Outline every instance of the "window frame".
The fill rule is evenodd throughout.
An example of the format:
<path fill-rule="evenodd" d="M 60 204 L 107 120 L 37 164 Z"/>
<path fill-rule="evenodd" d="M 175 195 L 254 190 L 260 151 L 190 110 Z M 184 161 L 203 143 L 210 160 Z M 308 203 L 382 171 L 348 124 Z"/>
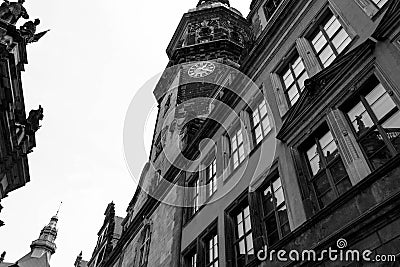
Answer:
<path fill-rule="evenodd" d="M 251 218 L 252 216 L 252 208 L 250 202 L 248 198 L 248 194 L 247 190 L 241 194 L 236 201 L 234 201 L 231 205 L 225 212 L 225 228 L 228 229 L 225 235 L 225 243 L 226 249 L 227 261 L 232 263 L 236 267 L 244 267 L 238 264 L 239 257 L 237 257 L 237 246 L 241 240 L 245 240 L 245 251 L 247 247 L 246 237 L 251 234 L 253 247 L 254 252 L 253 257 L 249 257 L 246 250 L 245 261 L 246 261 L 245 266 L 249 266 L 256 261 L 256 249 L 254 243 L 254 239 L 253 230 L 254 226 Z M 238 238 L 237 228 L 238 224 L 236 222 L 237 215 L 243 212 L 247 206 L 249 208 L 250 230 L 246 232 L 243 232 L 243 236 Z"/>
<path fill-rule="evenodd" d="M 202 185 L 199 171 L 195 171 L 197 172 L 192 173 L 187 182 L 186 183 L 187 190 L 185 191 L 187 192 L 186 199 L 188 206 L 186 208 L 185 223 L 187 223 L 200 211 L 202 207 L 201 200 L 201 191 Z M 196 198 L 197 200 L 197 206 L 192 206 L 192 203 L 193 205 Z M 194 192 L 196 195 L 195 197 L 193 194 Z"/>
<path fill-rule="evenodd" d="M 382 126 L 385 122 L 389 121 L 392 116 L 396 114 L 396 112 L 400 112 L 400 100 L 394 93 L 391 86 L 377 73 L 373 72 L 368 75 L 362 82 L 362 84 L 354 94 L 342 104 L 340 109 L 345 115 L 347 122 L 350 127 L 358 145 L 360 147 L 369 167 L 374 171 L 385 165 L 385 162 L 382 166 L 376 167 L 374 166 L 361 143 L 362 139 L 366 137 L 376 129 L 381 135 L 386 147 L 390 153 L 392 158 L 399 154 L 390 139 Z M 367 94 L 368 94 L 378 87 L 380 84 L 396 106 L 389 111 L 380 119 L 377 118 L 369 103 L 365 98 Z M 357 132 L 348 114 L 352 109 L 358 105 L 358 102 L 362 104 L 373 124 L 366 132 L 360 135 Z M 375 155 L 381 151 L 382 147 L 372 155 Z"/>
<path fill-rule="evenodd" d="M 354 34 L 351 31 L 346 24 L 334 10 L 335 8 L 328 6 L 323 9 L 320 16 L 316 19 L 314 24 L 311 29 L 305 37 L 309 41 L 311 48 L 315 55 L 322 69 L 329 67 L 332 63 L 325 67 L 320 58 L 319 54 L 323 51 L 329 46 L 333 52 L 335 56 L 334 61 L 340 54 L 344 54 L 348 50 L 355 38 Z M 334 45 L 332 41 L 338 34 L 341 30 L 342 28 L 346 33 L 350 39 L 350 41 L 343 50 L 339 53 Z M 333 34 L 330 39 L 324 28 L 327 22 L 333 17 L 339 22 L 340 26 L 338 30 Z M 322 47 L 318 53 L 315 47 L 312 42 L 314 39 L 321 31 L 322 35 L 326 42 Z"/>
<path fill-rule="evenodd" d="M 201 243 L 202 241 L 205 252 L 204 250 L 204 255 L 205 257 L 204 262 L 206 267 L 212 267 L 219 266 L 219 258 L 220 260 L 219 254 L 220 256 L 219 248 L 220 244 L 219 240 L 218 229 L 215 227 L 209 232 L 201 238 Z M 213 258 L 212 260 L 209 258 L 211 249 Z M 212 248 L 209 247 L 210 243 L 211 241 L 212 243 Z M 215 247 L 216 245 L 217 249 L 215 251 Z M 217 255 L 215 255 L 215 252 L 217 252 Z"/>
<path fill-rule="evenodd" d="M 196 240 L 186 248 L 182 254 L 182 266 L 185 267 L 198 267 L 199 263 L 198 262 L 199 258 L 198 257 L 198 251 L 197 240 Z M 193 255 L 196 258 L 194 266 L 191 262 L 192 258 L 193 259 Z"/>
<path fill-rule="evenodd" d="M 280 79 L 280 81 L 282 85 L 284 95 L 289 109 L 295 105 L 296 104 L 305 88 L 305 84 L 301 90 L 300 86 L 298 81 L 300 77 L 306 73 L 307 77 L 308 77 L 306 80 L 310 78 L 309 74 L 303 59 L 300 55 L 296 48 L 291 52 L 290 51 L 290 56 L 286 57 L 288 58 L 285 62 L 278 70 L 278 75 Z M 284 74 L 288 72 L 286 71 L 290 71 L 291 74 L 294 79 L 294 84 L 296 88 L 298 93 L 298 97 L 296 101 L 293 103 L 290 99 L 288 92 L 290 88 L 287 88 L 287 87 L 284 80 Z M 295 74 L 293 67 L 294 63 L 299 58 L 304 67 L 304 70 L 300 73 L 298 77 Z M 317 59 L 318 57 L 317 53 L 315 53 L 315 51 L 311 43 L 311 46 L 314 50 L 313 50 L 316 55 Z M 320 61 L 317 62 L 321 63 Z"/>
<path fill-rule="evenodd" d="M 231 172 L 232 172 L 239 168 L 241 164 L 245 161 L 247 156 L 246 153 L 245 143 L 244 134 L 241 123 L 240 123 L 228 133 L 227 138 L 229 141 L 229 164 Z M 234 159 L 234 155 L 236 151 L 238 158 L 237 166 L 235 166 Z M 238 141 L 238 136 L 237 134 L 240 130 L 242 141 L 239 145 Z M 243 149 L 243 158 L 244 159 L 240 160 L 240 147 L 244 148 Z M 237 146 L 235 150 L 233 150 L 233 138 L 236 137 L 236 146 Z"/>
<path fill-rule="evenodd" d="M 217 159 L 216 148 L 214 148 L 213 152 L 209 155 L 206 161 L 205 161 L 207 164 L 204 170 L 205 173 L 204 178 L 205 176 L 206 192 L 207 199 L 211 198 L 217 191 L 218 190 L 218 186 L 217 163 Z M 210 176 L 210 167 L 213 174 L 214 175 Z M 212 186 L 211 188 L 209 187 Z"/>
<path fill-rule="evenodd" d="M 301 144 L 300 148 L 302 157 L 302 161 L 306 170 L 307 176 L 307 182 L 310 184 L 317 203 L 318 208 L 321 210 L 327 207 L 333 202 L 341 197 L 346 192 L 351 189 L 351 187 L 341 194 L 338 189 L 337 186 L 346 180 L 347 178 L 352 188 L 353 187 L 349 174 L 344 164 L 337 142 L 332 130 L 331 130 L 327 121 L 323 121 L 313 133 Z M 337 149 L 337 156 L 329 162 L 327 161 L 320 143 L 320 140 L 329 132 L 332 136 Z M 315 145 L 317 146 L 317 152 L 319 156 L 320 162 L 322 165 L 318 172 L 314 175 L 311 167 L 307 153 L 307 151 Z M 345 169 L 346 175 L 336 182 L 332 174 L 331 168 L 339 163 L 340 161 Z M 329 189 L 322 193 L 318 195 L 315 183 L 318 179 L 323 178 L 324 175 L 328 181 L 329 185 Z M 322 204 L 321 198 L 327 195 L 331 190 L 334 194 L 334 197 L 331 202 L 330 202 L 325 205 Z"/>
<path fill-rule="evenodd" d="M 247 109 L 247 113 L 249 117 L 252 143 L 252 147 L 253 149 L 262 143 L 265 138 L 272 132 L 273 126 L 270 117 L 267 100 L 265 98 L 263 94 L 262 97 L 258 97 L 254 102 L 253 100 L 252 107 Z M 265 102 L 266 114 L 263 116 L 261 116 L 260 104 L 261 106 L 262 102 Z M 261 131 L 261 136 L 262 138 L 257 142 L 256 132 L 255 132 L 257 127 L 260 127 Z M 259 122 L 255 125 L 254 121 L 254 117 L 253 115 L 256 111 L 259 119 Z M 268 126 L 269 130 L 265 131 L 263 122 L 265 121 L 263 120 L 268 120 Z"/>
<path fill-rule="evenodd" d="M 187 256 L 194 252 L 197 256 L 197 267 L 213 267 L 216 261 L 218 266 L 220 266 L 220 237 L 218 231 L 218 217 L 202 232 L 198 235 L 192 243 L 181 253 L 182 257 L 182 267 L 191 267 L 187 265 Z M 214 238 L 215 235 L 217 238 L 217 253 L 218 253 L 217 257 L 213 259 L 212 263 L 207 263 L 208 247 L 207 242 L 211 236 Z"/>
<path fill-rule="evenodd" d="M 287 209 L 288 205 L 285 193 L 285 189 L 283 183 L 283 181 L 278 169 L 276 169 L 269 175 L 257 191 L 257 194 L 261 199 L 262 206 L 260 210 L 262 211 L 261 216 L 263 233 L 266 239 L 267 245 L 270 248 L 276 244 L 282 239 L 292 232 L 289 220 L 289 213 Z M 284 201 L 281 204 L 277 205 L 276 200 L 275 194 L 273 194 L 273 210 L 266 215 L 265 206 L 266 198 L 264 193 L 267 188 L 271 187 L 273 193 L 276 193 L 273 185 L 276 180 L 280 179 L 283 192 Z M 269 237 L 268 239 L 269 234 L 266 228 L 266 221 L 274 215 L 278 233 L 278 239 L 275 243 L 271 244 L 269 242 Z M 281 223 L 279 216 L 279 210 L 286 205 L 286 214 L 288 219 L 287 223 L 290 231 L 285 235 L 283 235 L 282 230 L 283 225 Z"/>

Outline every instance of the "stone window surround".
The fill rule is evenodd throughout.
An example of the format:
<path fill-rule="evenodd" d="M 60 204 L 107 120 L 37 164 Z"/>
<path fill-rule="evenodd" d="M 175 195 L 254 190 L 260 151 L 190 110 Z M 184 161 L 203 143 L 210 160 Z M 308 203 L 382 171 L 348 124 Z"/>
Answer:
<path fill-rule="evenodd" d="M 346 169 L 345 168 L 346 176 L 341 177 L 339 181 L 336 181 L 331 170 L 335 165 L 337 166 L 342 162 L 343 162 L 341 153 L 338 146 L 337 139 L 329 126 L 327 122 L 323 122 L 308 138 L 308 139 L 301 144 L 301 153 L 305 164 L 303 168 L 307 174 L 309 184 L 315 197 L 317 206 L 321 209 L 327 206 L 346 192 L 348 189 L 340 194 L 339 188 L 339 184 L 350 183 L 350 188 L 355 184 L 352 184 Z M 326 133 L 330 133 L 336 146 L 337 155 L 333 159 L 327 160 L 329 156 L 325 156 L 322 150 L 322 144 L 319 142 Z M 311 148 L 310 144 L 316 144 L 317 149 L 319 156 L 320 163 L 322 163 L 321 169 L 316 173 L 314 174 L 311 168 L 310 161 L 307 155 L 308 149 Z M 322 195 L 318 195 L 316 187 L 316 181 L 325 176 L 325 180 L 328 181 L 329 187 Z M 322 197 L 323 197 L 329 194 L 329 192 L 333 192 L 334 198 L 329 202 L 324 205 L 322 203 Z M 344 168 L 344 163 L 342 163 L 342 164 Z M 322 154 L 323 156 L 319 155 Z"/>
<path fill-rule="evenodd" d="M 253 207 L 250 202 L 248 198 L 248 193 L 246 189 L 225 211 L 225 223 L 224 228 L 226 229 L 225 236 L 225 245 L 227 257 L 227 266 L 243 267 L 241 266 L 237 266 L 237 258 L 235 255 L 236 248 L 235 247 L 238 241 L 236 230 L 237 225 L 236 224 L 236 216 L 238 213 L 238 211 L 242 211 L 245 207 L 249 207 L 251 222 L 250 220 L 251 225 L 251 229 L 249 233 L 252 235 L 253 248 L 255 252 L 257 248 L 254 246 L 253 225 L 252 217 L 253 213 Z M 256 259 L 256 257 L 249 258 L 249 260 L 246 256 L 247 261 L 245 266 L 251 265 Z M 228 265 L 229 261 L 232 265 Z"/>

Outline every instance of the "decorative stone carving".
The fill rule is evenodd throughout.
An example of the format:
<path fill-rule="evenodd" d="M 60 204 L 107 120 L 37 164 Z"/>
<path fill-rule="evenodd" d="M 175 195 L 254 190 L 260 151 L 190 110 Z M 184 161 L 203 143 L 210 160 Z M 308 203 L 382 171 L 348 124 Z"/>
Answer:
<path fill-rule="evenodd" d="M 26 22 L 23 26 L 20 27 L 21 36 L 25 39 L 27 43 L 31 43 L 39 41 L 49 30 L 41 32 L 35 35 L 37 27 L 40 23 L 40 20 L 38 19 L 33 20 L 35 21 L 30 21 Z"/>
<path fill-rule="evenodd" d="M 18 0 L 18 2 L 9 2 L 8 0 L 4 0 L 4 1 L 5 2 L 0 5 L 0 19 L 1 19 L 11 24 L 15 25 L 20 18 L 29 19 L 29 16 L 26 10 L 23 6 L 24 1 L 26 0 Z"/>
<path fill-rule="evenodd" d="M 43 109 L 40 105 L 38 110 L 31 110 L 29 113 L 29 115 L 26 122 L 27 131 L 30 132 L 35 132 L 41 127 L 40 125 L 40 121 L 43 120 L 44 115 L 43 114 Z"/>

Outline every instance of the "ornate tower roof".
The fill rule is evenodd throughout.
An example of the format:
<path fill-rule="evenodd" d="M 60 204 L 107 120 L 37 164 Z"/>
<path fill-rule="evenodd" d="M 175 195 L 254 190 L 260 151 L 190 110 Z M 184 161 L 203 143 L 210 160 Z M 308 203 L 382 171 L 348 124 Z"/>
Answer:
<path fill-rule="evenodd" d="M 220 3 L 224 4 L 228 6 L 230 6 L 229 0 L 200 0 L 197 5 L 197 7 L 202 6 L 200 5 L 205 5 L 215 3 Z"/>
<path fill-rule="evenodd" d="M 229 0 L 200 0 L 195 8 L 189 10 L 183 17 L 167 49 L 167 53 L 170 60 L 170 65 L 174 65 L 187 62 L 211 60 L 223 60 L 232 62 L 234 65 L 238 65 L 242 57 L 250 47 L 252 42 L 252 35 L 249 23 L 242 15 L 239 11 L 230 6 Z"/>
<path fill-rule="evenodd" d="M 40 257 L 44 255 L 42 254 L 48 254 L 49 259 L 51 255 L 55 253 L 56 248 L 56 244 L 54 243 L 57 236 L 58 229 L 57 228 L 58 219 L 58 215 L 54 215 L 51 219 L 49 223 L 43 228 L 38 239 L 32 242 L 31 247 L 32 252 L 32 257 Z"/>

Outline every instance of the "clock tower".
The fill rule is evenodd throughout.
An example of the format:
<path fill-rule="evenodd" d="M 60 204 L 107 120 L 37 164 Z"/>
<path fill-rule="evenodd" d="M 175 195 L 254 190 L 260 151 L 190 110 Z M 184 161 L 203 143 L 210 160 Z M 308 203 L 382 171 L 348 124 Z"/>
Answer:
<path fill-rule="evenodd" d="M 159 157 L 163 152 L 167 151 L 169 155 L 168 160 L 169 162 L 180 153 L 201 127 L 205 117 L 210 113 L 210 102 L 220 90 L 222 81 L 230 79 L 226 70 L 230 68 L 239 68 L 242 58 L 251 47 L 252 37 L 250 25 L 240 12 L 231 6 L 228 0 L 200 0 L 196 7 L 184 14 L 167 49 L 167 54 L 169 58 L 169 63 L 154 92 L 156 98 L 159 105 L 159 111 L 150 159 L 162 175 L 167 164 L 163 164 L 166 155 Z"/>

